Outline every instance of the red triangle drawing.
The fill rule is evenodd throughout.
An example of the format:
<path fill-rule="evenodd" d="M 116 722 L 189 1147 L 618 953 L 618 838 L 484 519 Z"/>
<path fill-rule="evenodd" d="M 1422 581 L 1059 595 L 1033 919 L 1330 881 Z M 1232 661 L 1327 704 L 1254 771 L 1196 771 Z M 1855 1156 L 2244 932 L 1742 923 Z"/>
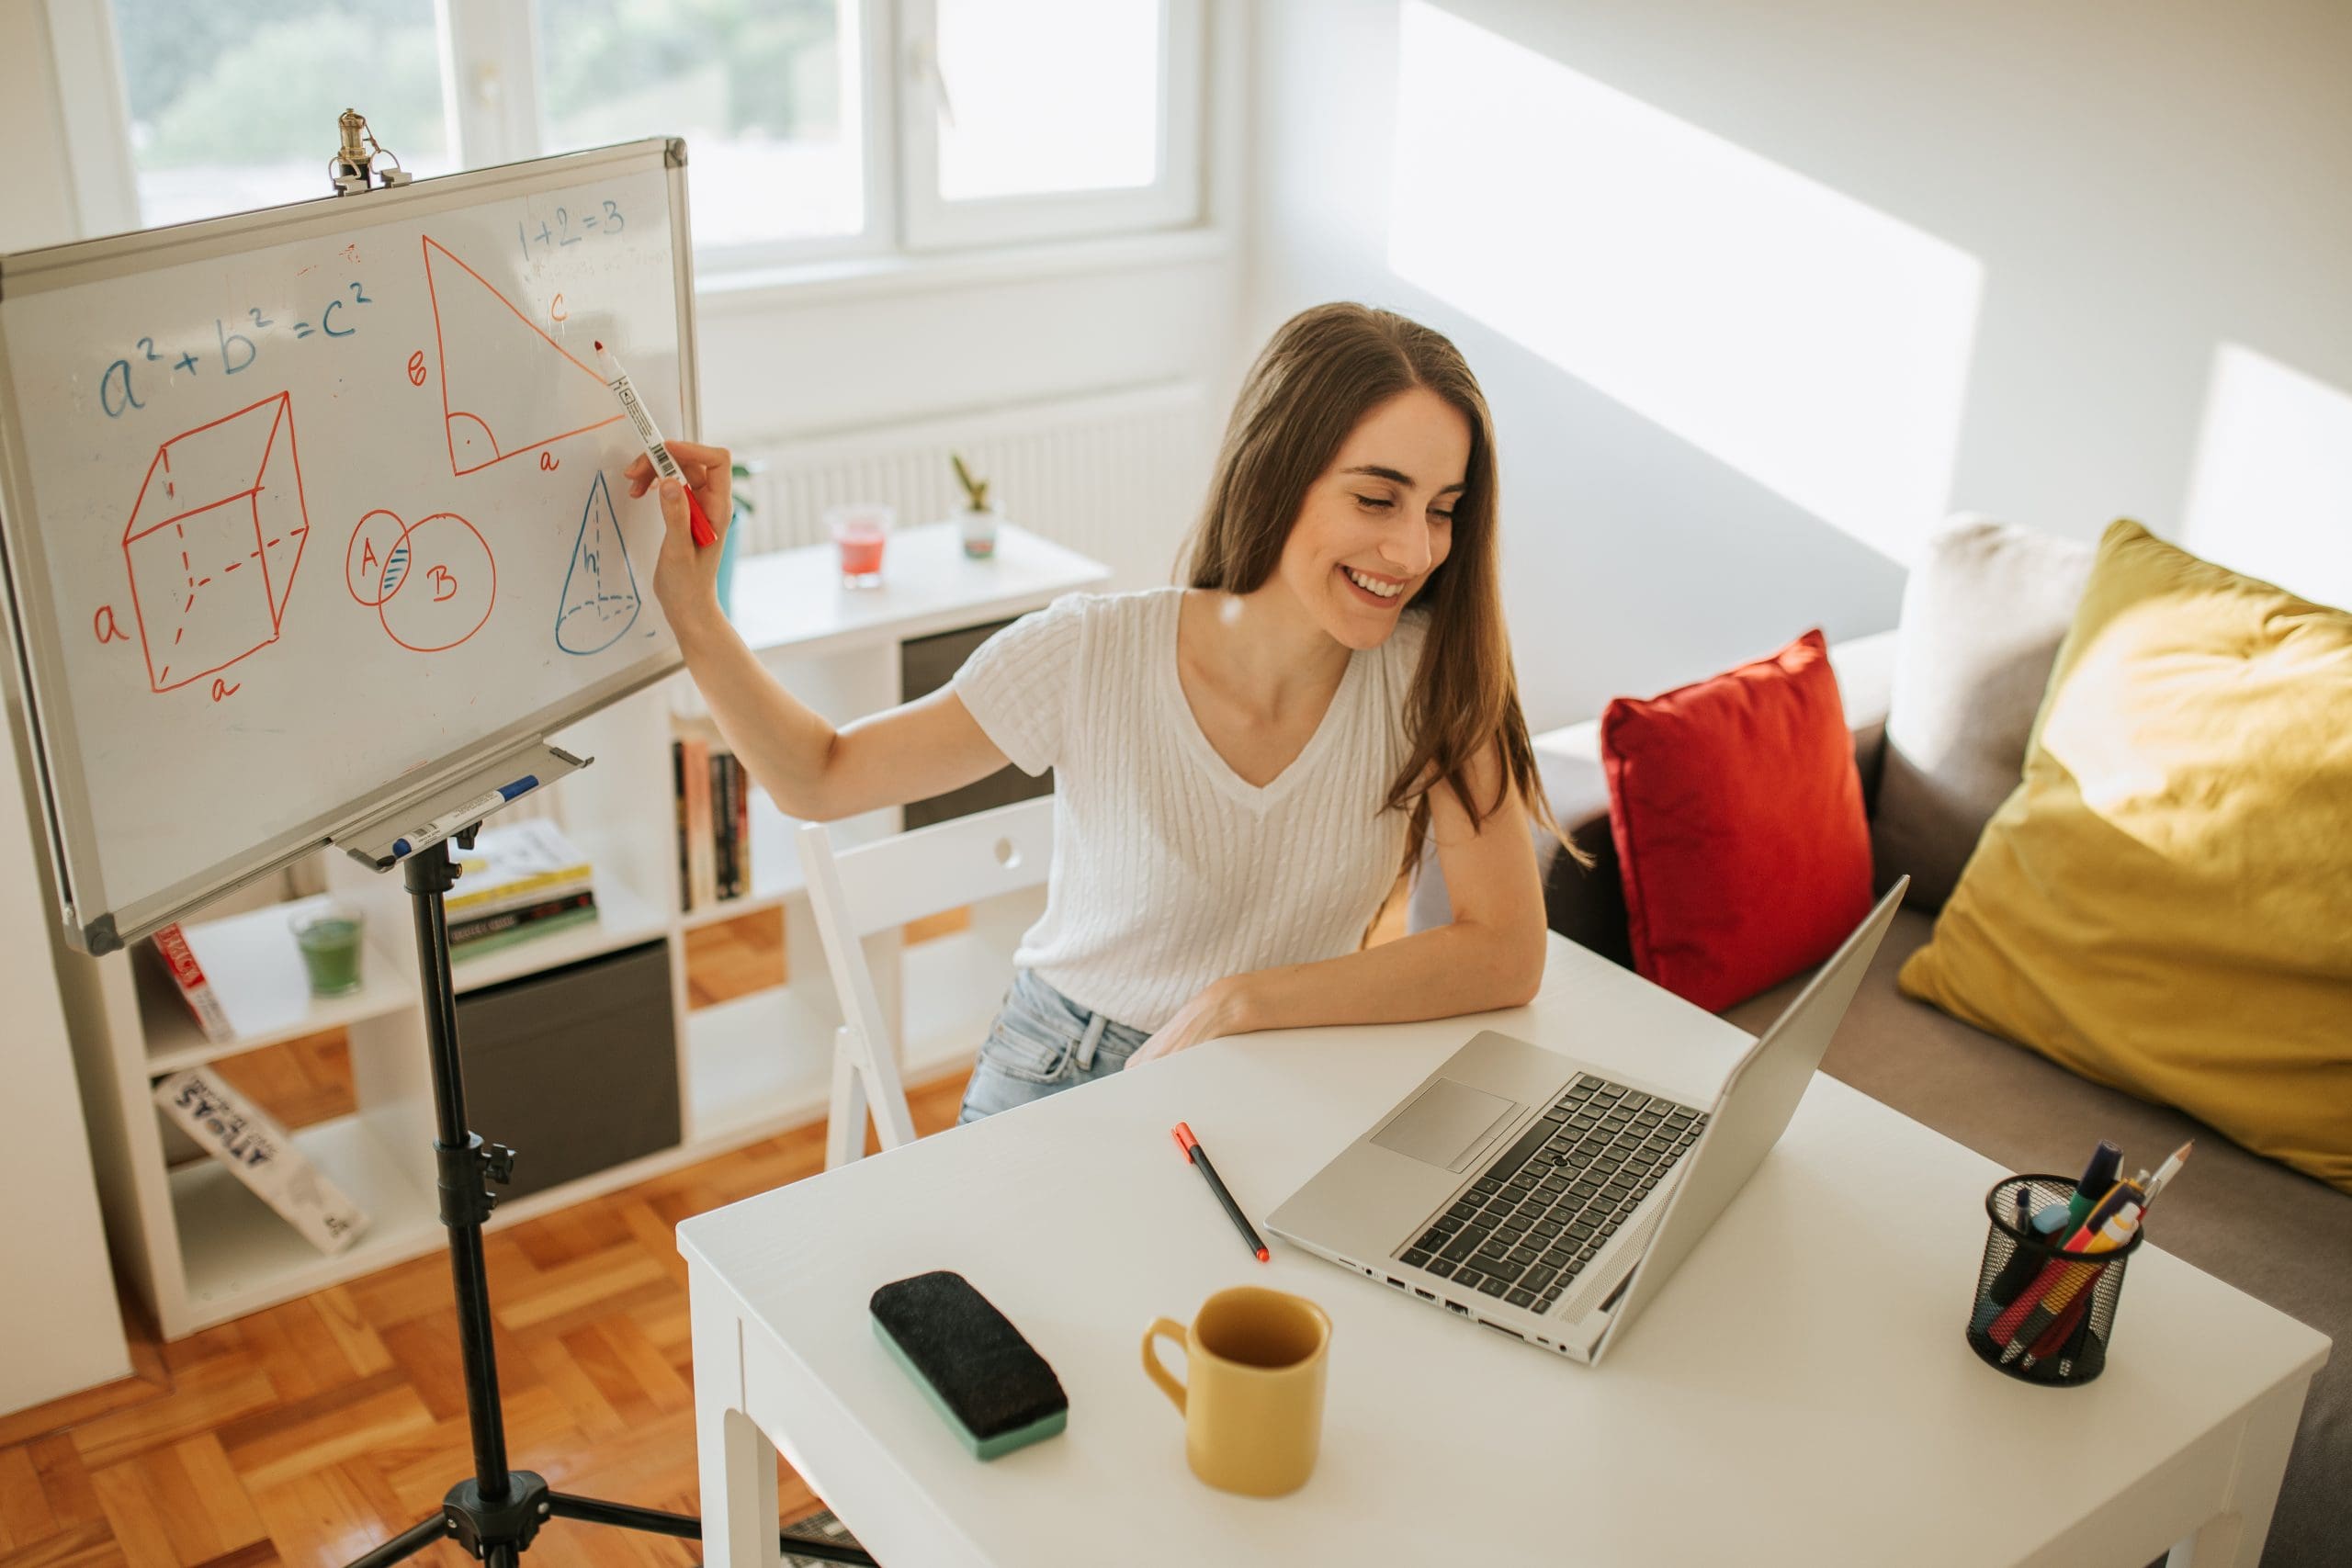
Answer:
<path fill-rule="evenodd" d="M 467 474 L 623 418 L 609 389 L 592 367 L 575 358 L 476 271 L 428 235 L 422 239 L 427 286 L 434 314 L 446 432 L 454 476 Z"/>

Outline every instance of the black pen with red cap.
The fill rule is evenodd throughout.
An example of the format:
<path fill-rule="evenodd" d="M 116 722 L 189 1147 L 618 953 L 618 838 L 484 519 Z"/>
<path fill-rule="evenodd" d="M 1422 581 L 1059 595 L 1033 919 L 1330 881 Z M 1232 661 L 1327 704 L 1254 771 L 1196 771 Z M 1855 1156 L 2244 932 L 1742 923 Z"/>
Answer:
<path fill-rule="evenodd" d="M 1171 1135 L 1191 1164 L 1199 1171 L 1258 1260 L 1270 1261 L 1270 1250 L 1250 1224 L 1216 1172 L 1208 1156 L 1186 1122 L 1180 1122 L 1171 1131 Z"/>

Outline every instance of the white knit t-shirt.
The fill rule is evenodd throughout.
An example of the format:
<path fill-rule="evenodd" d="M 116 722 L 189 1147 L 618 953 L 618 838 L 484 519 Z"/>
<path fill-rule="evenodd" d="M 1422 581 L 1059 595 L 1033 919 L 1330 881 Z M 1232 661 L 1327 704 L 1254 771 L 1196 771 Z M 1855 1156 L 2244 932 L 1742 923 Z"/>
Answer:
<path fill-rule="evenodd" d="M 1319 726 L 1299 754 L 1264 788 L 1251 787 L 1230 769 L 1202 732 L 1178 678 L 1177 642 L 1182 589 L 1165 588 L 1117 594 L 1071 594 L 1004 627 L 975 652 L 954 679 L 954 689 L 991 740 L 1027 774 L 1057 770 L 1054 853 L 1046 913 L 1023 939 L 1014 959 L 1080 1006 L 1141 1030 L 1155 1030 L 1215 980 L 1271 966 L 1328 959 L 1354 951 L 1399 870 L 1408 818 L 1382 807 L 1405 755 L 1403 709 L 1427 627 L 1424 615 L 1409 613 L 1381 648 L 1355 651 Z"/>

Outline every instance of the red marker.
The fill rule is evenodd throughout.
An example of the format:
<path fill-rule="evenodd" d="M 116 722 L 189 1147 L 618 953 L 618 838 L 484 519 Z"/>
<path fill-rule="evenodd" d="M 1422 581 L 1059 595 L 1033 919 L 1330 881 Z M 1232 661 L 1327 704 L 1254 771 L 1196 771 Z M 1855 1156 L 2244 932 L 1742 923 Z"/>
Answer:
<path fill-rule="evenodd" d="M 1187 1123 L 1179 1122 L 1170 1134 L 1188 1159 L 1202 1175 L 1257 1258 L 1262 1262 L 1270 1260 L 1270 1251 L 1246 1219 L 1230 1193 L 1217 1175 L 1212 1163 Z"/>
<path fill-rule="evenodd" d="M 698 547 L 707 547 L 717 542 L 717 535 L 690 484 L 668 451 L 663 439 L 648 411 L 639 398 L 628 376 L 600 340 L 594 344 L 600 369 L 637 431 L 660 478 L 679 482 L 690 512 L 692 541 Z"/>

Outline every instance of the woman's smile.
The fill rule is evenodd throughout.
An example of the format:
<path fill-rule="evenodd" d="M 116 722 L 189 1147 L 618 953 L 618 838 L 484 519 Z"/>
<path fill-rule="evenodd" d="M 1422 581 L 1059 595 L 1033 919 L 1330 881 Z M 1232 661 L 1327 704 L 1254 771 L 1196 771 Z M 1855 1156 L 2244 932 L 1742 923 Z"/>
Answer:
<path fill-rule="evenodd" d="M 1393 612 L 1407 603 L 1411 580 L 1385 577 L 1341 564 L 1334 569 L 1351 596 L 1368 606 Z M 1376 584 L 1381 592 L 1364 586 L 1367 581 Z"/>

